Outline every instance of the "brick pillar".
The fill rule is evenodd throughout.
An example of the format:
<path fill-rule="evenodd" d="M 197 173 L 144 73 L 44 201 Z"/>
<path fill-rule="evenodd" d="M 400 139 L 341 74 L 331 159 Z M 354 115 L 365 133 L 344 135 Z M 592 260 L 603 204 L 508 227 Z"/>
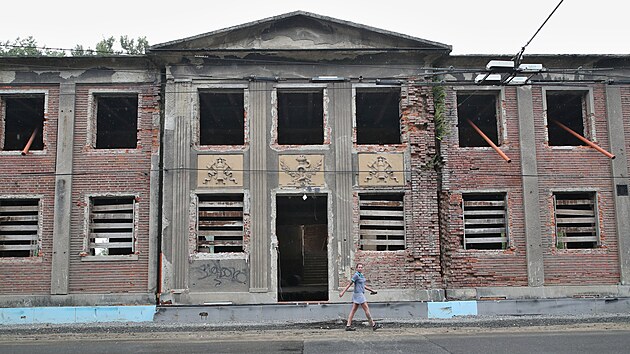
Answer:
<path fill-rule="evenodd" d="M 536 148 L 532 94 L 530 85 L 517 88 L 518 115 L 519 125 L 519 137 L 521 149 L 521 169 L 523 185 L 523 200 L 525 215 L 525 220 L 527 263 L 528 285 L 534 287 L 544 285 L 544 269 L 542 243 L 540 209 L 538 171 L 536 159 Z"/>
<path fill-rule="evenodd" d="M 69 281 L 68 277 L 70 260 L 70 236 L 72 197 L 73 152 L 76 87 L 75 83 L 60 83 L 58 133 L 56 163 L 55 197 L 54 210 L 53 243 L 51 282 L 51 295 L 63 295 L 68 294 Z"/>
<path fill-rule="evenodd" d="M 630 198 L 627 193 L 618 193 L 623 191 L 624 185 L 627 191 L 629 182 L 628 173 L 628 157 L 626 154 L 626 143 L 622 112 L 622 108 L 620 88 L 615 86 L 607 86 L 606 91 L 607 113 L 608 128 L 611 150 L 615 157 L 612 161 L 613 186 L 616 217 L 616 223 L 619 249 L 620 279 L 621 284 L 626 285 L 630 284 Z"/>

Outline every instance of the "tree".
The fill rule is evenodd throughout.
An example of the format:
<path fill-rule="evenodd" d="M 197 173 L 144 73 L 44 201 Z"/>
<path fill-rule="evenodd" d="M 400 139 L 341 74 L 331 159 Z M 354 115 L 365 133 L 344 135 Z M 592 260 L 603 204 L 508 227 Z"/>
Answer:
<path fill-rule="evenodd" d="M 146 49 L 149 45 L 148 41 L 147 41 L 146 37 L 138 37 L 137 44 L 133 39 L 129 39 L 127 35 L 125 35 L 120 37 L 120 44 L 126 54 L 133 55 L 139 55 L 144 54 Z"/>
<path fill-rule="evenodd" d="M 65 55 L 64 51 L 53 50 L 45 47 L 39 47 L 36 40 L 31 36 L 24 38 L 19 37 L 12 41 L 0 42 L 0 56 L 63 56 Z"/>
<path fill-rule="evenodd" d="M 103 39 L 96 44 L 95 49 L 86 48 L 82 45 L 77 44 L 73 49 L 65 50 L 55 50 L 38 46 L 37 41 L 31 36 L 24 38 L 19 37 L 12 41 L 0 42 L 0 56 L 56 56 L 61 57 L 66 55 L 66 51 L 69 51 L 72 56 L 118 55 L 140 55 L 144 54 L 149 45 L 146 37 L 139 37 L 136 39 L 130 38 L 126 35 L 119 37 L 119 45 L 121 49 L 115 49 L 117 42 L 115 37 L 111 36 Z"/>

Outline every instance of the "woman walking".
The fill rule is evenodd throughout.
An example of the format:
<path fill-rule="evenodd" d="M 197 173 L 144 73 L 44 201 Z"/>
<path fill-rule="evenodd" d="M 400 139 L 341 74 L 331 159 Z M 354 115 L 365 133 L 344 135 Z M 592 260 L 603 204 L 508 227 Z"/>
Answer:
<path fill-rule="evenodd" d="M 374 331 L 382 327 L 380 324 L 376 324 L 372 318 L 370 313 L 368 304 L 364 294 L 365 288 L 374 296 L 377 292 L 371 288 L 365 285 L 366 279 L 362 272 L 364 267 L 362 263 L 357 263 L 355 273 L 352 277 L 350 282 L 343 291 L 339 295 L 341 298 L 353 283 L 354 287 L 352 299 L 353 304 L 346 325 L 346 331 L 354 331 L 357 329 L 352 326 L 352 320 L 359 306 L 362 307 L 368 320 Z"/>

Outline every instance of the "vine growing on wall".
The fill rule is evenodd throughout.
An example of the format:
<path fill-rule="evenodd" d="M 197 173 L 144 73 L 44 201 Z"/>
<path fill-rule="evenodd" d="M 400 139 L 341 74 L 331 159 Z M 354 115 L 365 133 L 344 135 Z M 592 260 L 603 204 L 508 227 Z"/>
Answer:
<path fill-rule="evenodd" d="M 446 107 L 446 89 L 442 86 L 434 86 L 432 90 L 434 107 L 434 117 L 435 133 L 437 152 L 429 163 L 429 167 L 437 170 L 443 166 L 443 160 L 440 151 L 440 143 L 444 137 L 448 134 L 445 115 Z"/>
<path fill-rule="evenodd" d="M 446 136 L 448 132 L 446 126 L 445 116 L 446 106 L 445 99 L 446 101 L 446 94 L 445 90 L 443 86 L 434 86 L 432 92 L 433 90 L 433 96 L 435 111 L 434 115 L 435 131 L 436 140 L 440 141 Z"/>

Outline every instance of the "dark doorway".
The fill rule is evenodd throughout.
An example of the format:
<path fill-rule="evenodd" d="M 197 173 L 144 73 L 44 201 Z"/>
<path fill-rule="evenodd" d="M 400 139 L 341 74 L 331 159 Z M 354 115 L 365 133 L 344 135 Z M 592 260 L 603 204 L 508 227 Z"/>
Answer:
<path fill-rule="evenodd" d="M 279 243 L 278 266 L 278 287 L 279 301 L 328 301 L 328 270 L 327 247 L 328 230 L 327 219 L 327 199 L 325 195 L 308 195 L 306 199 L 301 196 L 277 196 L 277 210 L 276 231 Z"/>

